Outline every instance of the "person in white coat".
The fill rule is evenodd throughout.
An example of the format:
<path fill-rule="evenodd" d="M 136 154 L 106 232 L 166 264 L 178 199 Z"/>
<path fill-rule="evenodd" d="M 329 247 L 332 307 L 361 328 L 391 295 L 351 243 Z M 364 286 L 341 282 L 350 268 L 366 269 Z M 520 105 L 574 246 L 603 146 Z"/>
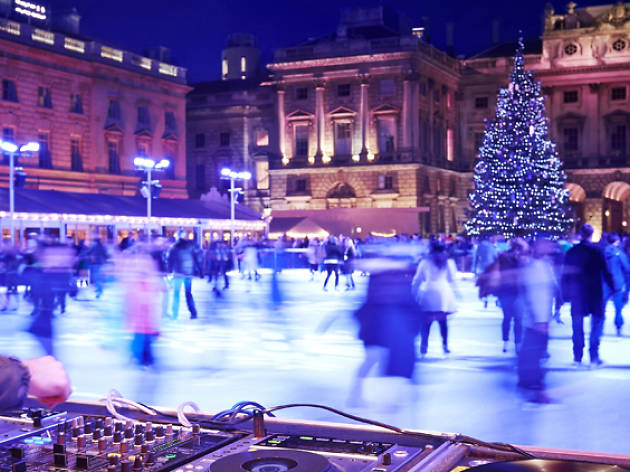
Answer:
<path fill-rule="evenodd" d="M 451 353 L 448 347 L 448 335 L 447 316 L 457 311 L 456 300 L 456 267 L 454 261 L 450 258 L 445 244 L 439 241 L 434 241 L 431 246 L 428 256 L 420 262 L 412 283 L 412 287 L 421 311 L 421 315 L 419 319 L 419 329 L 421 337 L 421 345 L 420 352 L 422 356 L 426 355 L 428 348 L 428 340 L 431 326 L 434 321 L 438 321 L 442 338 L 443 350 L 445 354 Z"/>

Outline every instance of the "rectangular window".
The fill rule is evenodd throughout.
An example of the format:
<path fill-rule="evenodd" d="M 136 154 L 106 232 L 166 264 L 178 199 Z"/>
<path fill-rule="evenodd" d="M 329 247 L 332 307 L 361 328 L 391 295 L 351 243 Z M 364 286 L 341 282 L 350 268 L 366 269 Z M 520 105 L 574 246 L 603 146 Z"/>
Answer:
<path fill-rule="evenodd" d="M 45 169 L 51 169 L 52 167 L 50 148 L 50 141 L 49 143 L 50 136 L 50 132 L 38 132 L 39 154 L 39 167 Z"/>
<path fill-rule="evenodd" d="M 563 102 L 566 103 L 577 103 L 578 101 L 578 91 L 576 90 L 571 90 L 569 91 L 564 91 L 563 96 Z"/>
<path fill-rule="evenodd" d="M 435 89 L 433 93 L 433 98 L 435 102 L 439 102 L 440 100 L 440 94 L 439 90 Z"/>
<path fill-rule="evenodd" d="M 299 100 L 306 100 L 308 97 L 308 88 L 304 87 L 301 87 L 296 89 L 296 99 Z"/>
<path fill-rule="evenodd" d="M 340 97 L 345 97 L 350 96 L 351 87 L 350 84 L 341 84 L 337 86 L 337 96 Z"/>
<path fill-rule="evenodd" d="M 442 143 L 442 130 L 440 126 L 434 123 L 433 134 L 434 134 L 433 138 L 434 142 L 433 143 L 433 152 L 436 157 L 441 158 L 443 154 Z"/>
<path fill-rule="evenodd" d="M 620 155 L 626 155 L 626 125 L 619 124 L 613 126 L 613 131 L 611 137 L 611 148 L 615 154 Z"/>
<path fill-rule="evenodd" d="M 225 79 L 227 78 L 229 69 L 228 68 L 228 63 L 227 59 L 223 59 L 222 62 L 222 75 L 223 79 Z"/>
<path fill-rule="evenodd" d="M 256 189 L 265 190 L 269 189 L 269 166 L 268 161 L 264 160 L 265 161 L 261 160 L 256 162 L 256 181 L 257 185 Z"/>
<path fill-rule="evenodd" d="M 247 64 L 246 62 L 246 58 L 245 56 L 241 56 L 240 61 L 240 67 L 241 73 L 245 73 L 246 71 Z"/>
<path fill-rule="evenodd" d="M 489 101 L 487 96 L 484 96 L 480 97 L 476 97 L 474 103 L 475 110 L 476 109 L 487 109 Z"/>
<path fill-rule="evenodd" d="M 393 79 L 382 79 L 379 83 L 379 91 L 381 95 L 390 95 L 394 94 L 395 90 L 395 83 Z"/>
<path fill-rule="evenodd" d="M 195 177 L 196 179 L 196 189 L 201 191 L 205 190 L 206 186 L 205 168 L 205 164 L 197 164 L 196 167 Z"/>
<path fill-rule="evenodd" d="M 205 147 L 205 134 L 203 133 L 199 133 L 195 135 L 195 147 L 197 148 L 201 148 Z"/>
<path fill-rule="evenodd" d="M 295 182 L 295 192 L 300 193 L 306 193 L 307 189 L 307 180 L 303 178 L 301 179 L 296 179 Z"/>
<path fill-rule="evenodd" d="M 148 107 L 144 106 L 137 106 L 137 122 L 136 131 L 145 130 L 151 130 L 150 123 L 150 117 Z"/>
<path fill-rule="evenodd" d="M 309 149 L 309 130 L 308 125 L 295 125 L 295 157 L 307 157 Z"/>
<path fill-rule="evenodd" d="M 117 141 L 110 140 L 108 143 L 108 158 L 109 172 L 113 174 L 120 174 L 119 150 L 119 146 Z"/>
<path fill-rule="evenodd" d="M 80 139 L 77 137 L 71 137 L 71 170 L 79 172 L 83 172 L 83 167 L 82 162 L 80 144 Z"/>
<path fill-rule="evenodd" d="M 2 130 L 2 140 L 8 141 L 13 143 L 15 138 L 14 133 L 14 129 L 9 127 L 4 127 Z M 10 161 L 10 157 L 8 152 L 3 152 L 3 161 L 4 165 L 8 165 L 10 164 L 9 159 Z"/>
<path fill-rule="evenodd" d="M 378 188 L 381 190 L 390 190 L 394 188 L 393 182 L 394 182 L 393 176 L 389 175 L 382 175 L 378 176 Z"/>
<path fill-rule="evenodd" d="M 230 144 L 230 133 L 228 132 L 222 132 L 224 133 L 220 133 L 220 146 L 229 146 Z"/>
<path fill-rule="evenodd" d="M 46 87 L 41 87 L 41 85 L 38 89 L 38 95 L 37 106 L 45 108 L 52 108 L 52 102 L 50 88 Z"/>
<path fill-rule="evenodd" d="M 578 150 L 578 127 L 568 127 L 563 129 L 563 134 L 564 152 L 574 152 Z"/>
<path fill-rule="evenodd" d="M 427 86 L 425 82 L 421 82 L 419 88 L 420 94 L 423 96 L 427 96 Z"/>
<path fill-rule="evenodd" d="M 117 100 L 110 100 L 108 107 L 107 118 L 107 123 L 118 123 L 121 119 L 121 113 L 120 102 Z"/>
<path fill-rule="evenodd" d="M 379 154 L 386 154 L 391 153 L 395 151 L 395 132 L 396 122 L 394 118 L 386 118 L 378 120 L 378 138 Z"/>
<path fill-rule="evenodd" d="M 447 161 L 451 162 L 454 161 L 454 139 L 453 130 L 449 128 L 448 128 L 446 132 L 446 155 Z"/>
<path fill-rule="evenodd" d="M 18 103 L 18 98 L 16 84 L 14 80 L 4 79 L 2 81 L 2 100 L 7 101 Z"/>
<path fill-rule="evenodd" d="M 174 112 L 170 111 L 166 111 L 164 115 L 165 127 L 165 132 L 168 134 L 172 134 L 176 135 L 177 133 L 176 119 L 175 118 Z"/>
<path fill-rule="evenodd" d="M 261 147 L 268 146 L 269 144 L 269 132 L 267 129 L 263 128 L 257 128 L 255 133 L 256 145 L 256 146 Z"/>
<path fill-rule="evenodd" d="M 350 155 L 352 151 L 351 148 L 351 123 L 339 122 L 335 124 L 335 136 L 334 149 L 335 155 L 341 156 L 344 155 Z"/>
<path fill-rule="evenodd" d="M 622 101 L 626 100 L 626 87 L 613 87 L 611 90 L 611 100 L 616 101 Z"/>
<path fill-rule="evenodd" d="M 137 145 L 137 155 L 145 157 L 149 155 L 149 147 L 148 143 L 144 142 L 138 142 Z"/>
<path fill-rule="evenodd" d="M 81 114 L 85 113 L 83 111 L 82 102 L 82 98 L 80 94 L 70 94 L 70 110 L 68 110 L 72 113 Z"/>

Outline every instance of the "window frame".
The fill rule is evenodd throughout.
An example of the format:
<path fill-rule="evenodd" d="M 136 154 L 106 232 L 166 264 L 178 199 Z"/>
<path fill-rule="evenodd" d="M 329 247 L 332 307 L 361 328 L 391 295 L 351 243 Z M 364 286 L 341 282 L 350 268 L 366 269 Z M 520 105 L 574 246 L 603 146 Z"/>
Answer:
<path fill-rule="evenodd" d="M 579 90 L 575 89 L 570 89 L 572 90 L 564 90 L 563 93 L 563 104 L 572 104 L 579 103 L 580 93 L 579 95 Z M 574 96 L 571 94 L 575 94 L 575 99 L 571 98 Z"/>
<path fill-rule="evenodd" d="M 351 95 L 351 85 L 352 84 L 348 83 L 337 84 L 337 97 L 350 97 Z"/>
<path fill-rule="evenodd" d="M 489 108 L 489 97 L 487 96 L 478 96 L 474 98 L 474 107 L 476 110 L 487 109 Z"/>
<path fill-rule="evenodd" d="M 229 147 L 230 145 L 230 134 L 232 134 L 228 131 L 229 132 L 220 132 L 219 135 L 219 146 L 224 147 Z"/>

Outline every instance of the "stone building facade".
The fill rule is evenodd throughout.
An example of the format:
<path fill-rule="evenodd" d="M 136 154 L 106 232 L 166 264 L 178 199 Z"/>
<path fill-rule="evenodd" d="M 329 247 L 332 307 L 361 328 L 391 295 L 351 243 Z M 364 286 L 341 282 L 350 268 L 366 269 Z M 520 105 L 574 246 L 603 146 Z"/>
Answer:
<path fill-rule="evenodd" d="M 162 175 L 155 175 L 163 186 L 162 197 L 186 198 L 185 121 L 185 95 L 190 89 L 186 84 L 186 71 L 157 57 L 145 57 L 82 38 L 79 33 L 78 15 L 73 12 L 69 22 L 28 22 L 18 17 L 0 18 L 0 79 L 2 83 L 2 95 L 0 99 L 0 138 L 17 142 L 39 141 L 41 151 L 32 157 L 21 157 L 18 164 L 24 168 L 27 188 L 78 192 L 135 195 L 143 176 L 134 170 L 133 157 L 140 155 L 171 160 L 171 168 Z M 8 157 L 0 163 L 0 185 L 8 186 Z"/>
<path fill-rule="evenodd" d="M 630 5 L 621 3 L 577 9 L 575 3 L 569 3 L 566 12 L 558 14 L 549 8 L 545 13 L 545 27 L 542 39 L 526 42 L 526 68 L 536 71 L 536 76 L 542 82 L 550 125 L 550 133 L 556 144 L 567 173 L 576 222 L 589 222 L 599 231 L 628 232 L 630 217 L 630 89 Z M 505 86 L 510 69 L 514 45 L 503 45 L 462 62 L 462 116 L 460 131 L 463 141 L 463 148 L 470 163 L 474 161 L 477 147 L 484 128 L 483 118 L 494 116 L 497 87 Z"/>
<path fill-rule="evenodd" d="M 224 162 L 244 167 L 256 174 L 256 182 L 250 182 L 246 201 L 256 209 L 269 209 L 272 213 L 333 208 L 419 208 L 418 230 L 424 234 L 462 232 L 468 193 L 472 190 L 472 171 L 485 127 L 484 119 L 494 117 L 498 90 L 507 84 L 516 42 L 500 44 L 469 59 L 457 60 L 433 47 L 421 38 L 421 33 L 384 7 L 344 9 L 337 33 L 293 47 L 278 49 L 269 68 L 272 76 L 249 87 L 240 80 L 241 94 L 219 106 L 220 91 L 216 92 L 216 106 L 203 112 L 189 100 L 189 123 L 197 129 L 231 128 L 239 144 Z M 599 231 L 630 232 L 630 4 L 606 5 L 579 9 L 571 2 L 564 14 L 546 10 L 543 36 L 526 42 L 526 65 L 543 82 L 551 133 L 566 169 L 576 223 L 588 221 Z M 212 167 L 217 150 L 189 152 L 189 160 Z M 268 147 L 253 147 L 255 127 L 268 129 Z M 216 184 L 217 165 L 205 184 Z M 241 130 L 250 130 L 245 138 Z"/>

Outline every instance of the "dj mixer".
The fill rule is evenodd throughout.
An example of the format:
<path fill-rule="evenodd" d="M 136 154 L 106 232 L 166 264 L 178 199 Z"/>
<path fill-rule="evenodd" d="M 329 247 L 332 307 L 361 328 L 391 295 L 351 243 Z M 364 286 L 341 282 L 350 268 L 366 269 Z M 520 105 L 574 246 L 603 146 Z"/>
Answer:
<path fill-rule="evenodd" d="M 579 452 L 539 451 L 534 455 L 519 448 L 485 443 L 451 434 L 433 434 L 417 432 L 396 432 L 374 427 L 265 418 L 222 426 L 210 420 L 211 415 L 195 414 L 195 422 L 178 422 L 176 413 L 160 415 L 156 418 L 126 409 L 125 416 L 114 415 L 98 404 L 68 403 L 54 411 L 32 408 L 0 412 L 0 472 L 287 472 L 460 472 L 469 468 L 479 468 L 479 472 L 564 471 L 589 472 L 591 464 L 599 472 L 623 471 L 622 466 L 630 466 L 630 457 L 589 456 Z"/>

